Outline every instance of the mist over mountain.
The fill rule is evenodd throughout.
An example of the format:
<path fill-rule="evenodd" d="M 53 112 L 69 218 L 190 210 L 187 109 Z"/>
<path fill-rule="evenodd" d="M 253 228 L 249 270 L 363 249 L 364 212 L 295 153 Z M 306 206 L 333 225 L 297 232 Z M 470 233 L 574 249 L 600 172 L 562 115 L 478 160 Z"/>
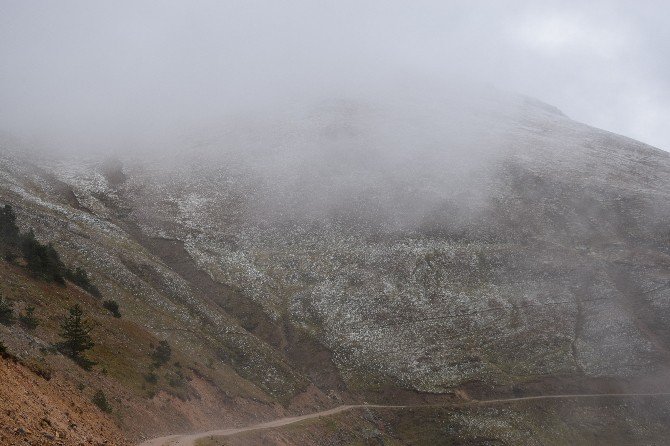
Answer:
<path fill-rule="evenodd" d="M 485 445 L 664 444 L 670 436 L 670 160 L 667 150 L 667 30 L 663 2 L 421 2 L 409 6 L 384 2 L 124 2 L 0 3 L 0 279 L 0 444 L 237 445 Z"/>
<path fill-rule="evenodd" d="M 665 1 L 632 2 L 627 0 L 585 2 L 513 0 L 503 3 L 422 0 L 414 5 L 394 4 L 375 0 L 314 2 L 296 0 L 280 5 L 265 0 L 221 2 L 202 0 L 196 7 L 181 1 L 123 1 L 108 6 L 72 0 L 58 4 L 4 1 L 0 6 L 0 53 L 5 61 L 0 76 L 0 131 L 14 136 L 29 146 L 82 152 L 139 151 L 179 147 L 175 139 L 224 122 L 231 114 L 252 113 L 278 102 L 301 104 L 373 91 L 386 85 L 412 87 L 430 85 L 442 88 L 456 80 L 485 84 L 537 98 L 556 106 L 575 119 L 664 148 L 669 147 L 665 121 L 668 111 L 668 37 Z"/>
<path fill-rule="evenodd" d="M 111 406 L 127 417 L 118 425 L 132 437 L 220 427 L 222 412 L 231 420 L 247 420 L 255 413 L 270 418 L 345 402 L 371 401 L 389 404 L 450 404 L 454 401 L 519 396 L 661 393 L 668 381 L 668 241 L 670 158 L 667 153 L 635 141 L 572 121 L 557 109 L 534 99 L 493 89 L 436 89 L 423 86 L 335 98 L 238 116 L 181 141 L 183 149 L 81 155 L 4 150 L 1 161 L 3 202 L 14 206 L 23 232 L 32 227 L 39 240 L 53 243 L 66 265 L 84 265 L 102 297 L 117 302 L 125 325 L 102 337 L 90 355 L 105 376 L 82 376 L 37 349 L 72 298 L 45 298 L 36 291 L 19 296 L 11 285 L 2 292 L 22 306 L 35 305 L 40 317 L 53 320 L 36 334 L 3 328 L 3 340 L 23 363 L 38 361 L 59 374 L 133 403 L 124 409 L 113 402 Z M 665 437 L 666 402 L 657 400 L 601 406 L 590 416 L 610 420 L 626 441 Z M 576 422 L 591 406 L 573 402 L 542 409 L 573 414 L 550 425 L 523 405 L 514 409 L 526 427 L 544 433 L 565 429 L 586 440 L 591 433 Z M 494 432 L 481 417 L 508 424 L 509 416 L 475 412 L 464 415 L 471 426 L 460 433 L 474 442 L 480 435 L 518 439 L 521 431 L 509 425 Z M 167 341 L 178 360 L 162 367 L 150 361 L 158 340 Z M 8 284 L 33 282 L 13 259 L 2 270 Z M 85 308 L 102 324 L 117 323 L 98 311 L 99 301 L 88 299 Z M 623 434 L 631 425 L 614 420 L 632 416 L 646 437 Z M 379 435 L 409 436 L 391 420 Z M 429 442 L 435 425 L 411 422 Z M 459 425 L 446 411 L 429 415 Z M 354 440 L 368 427 L 348 431 Z M 110 357 L 106 345 L 118 345 Z M 353 413 L 340 422 L 359 419 Z"/>

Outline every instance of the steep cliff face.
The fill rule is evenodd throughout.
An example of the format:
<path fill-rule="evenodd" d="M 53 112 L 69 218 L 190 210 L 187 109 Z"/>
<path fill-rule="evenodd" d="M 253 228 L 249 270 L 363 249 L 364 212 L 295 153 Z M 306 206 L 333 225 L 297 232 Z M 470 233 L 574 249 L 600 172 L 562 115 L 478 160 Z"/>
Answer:
<path fill-rule="evenodd" d="M 15 205 L 23 227 L 34 227 L 39 238 L 53 241 L 69 262 L 86 266 L 105 296 L 119 300 L 125 319 L 142 328 L 147 340 L 169 339 L 191 381 L 171 393 L 183 398 L 162 409 L 190 428 L 217 423 L 217 410 L 203 409 L 198 421 L 184 415 L 195 408 L 221 407 L 239 421 L 255 411 L 266 417 L 346 400 L 411 401 L 463 389 L 473 395 L 633 387 L 663 382 L 670 366 L 670 207 L 670 158 L 668 154 L 635 141 L 576 123 L 553 109 L 521 97 L 495 96 L 470 109 L 426 98 L 394 103 L 327 102 L 305 114 L 290 114 L 276 120 L 240 122 L 195 149 L 160 160 L 137 156 L 111 163 L 98 159 L 25 160 L 5 152 L 0 161 L 1 201 Z M 108 376 L 130 388 L 131 399 L 154 401 L 162 392 L 143 380 L 142 364 L 123 369 L 107 366 Z"/>

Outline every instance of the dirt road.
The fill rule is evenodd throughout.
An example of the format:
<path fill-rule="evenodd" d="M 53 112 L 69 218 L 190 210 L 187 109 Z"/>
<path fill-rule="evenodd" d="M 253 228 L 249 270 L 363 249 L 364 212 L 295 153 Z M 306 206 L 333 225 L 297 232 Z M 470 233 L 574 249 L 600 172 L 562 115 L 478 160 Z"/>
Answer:
<path fill-rule="evenodd" d="M 377 405 L 373 404 L 345 405 L 331 409 L 306 415 L 282 418 L 271 421 L 238 428 L 232 428 L 202 432 L 193 434 L 165 436 L 149 440 L 140 444 L 139 446 L 193 446 L 197 440 L 208 437 L 229 436 L 244 432 L 281 427 L 305 420 L 328 416 L 355 409 L 368 408 L 399 409 L 435 407 L 459 407 L 489 405 L 512 403 L 522 401 L 540 400 L 567 399 L 610 398 L 631 398 L 670 397 L 670 393 L 619 393 L 617 394 L 583 394 L 549 395 L 469 401 L 461 403 L 455 403 L 435 405 Z"/>

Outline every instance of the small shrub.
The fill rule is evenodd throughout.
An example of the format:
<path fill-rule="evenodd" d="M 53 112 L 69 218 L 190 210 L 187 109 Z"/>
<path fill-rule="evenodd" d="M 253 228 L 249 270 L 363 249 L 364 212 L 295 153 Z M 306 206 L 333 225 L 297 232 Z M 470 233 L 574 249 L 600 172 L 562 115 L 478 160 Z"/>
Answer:
<path fill-rule="evenodd" d="M 109 311 L 115 318 L 121 318 L 121 314 L 119 308 L 119 306 L 117 302 L 113 300 L 105 300 L 103 303 L 103 307 Z"/>
<path fill-rule="evenodd" d="M 32 361 L 24 364 L 30 371 L 44 379 L 48 381 L 52 378 L 52 370 L 46 365 L 42 363 Z"/>
<path fill-rule="evenodd" d="M 7 300 L 0 296 L 0 324 L 7 325 L 11 325 L 14 323 L 13 302 Z"/>
<path fill-rule="evenodd" d="M 5 344 L 0 341 L 0 358 L 11 360 L 15 362 L 19 362 L 19 358 L 12 354 L 5 345 Z"/>
<path fill-rule="evenodd" d="M 153 372 L 150 372 L 144 375 L 144 379 L 147 383 L 152 384 L 156 384 L 158 381 L 158 376 L 157 374 Z"/>
<path fill-rule="evenodd" d="M 111 413 L 112 409 L 107 400 L 106 396 L 102 390 L 98 390 L 92 397 L 92 402 L 101 410 L 106 413 Z"/>
<path fill-rule="evenodd" d="M 170 360 L 171 356 L 171 348 L 167 341 L 161 340 L 158 345 L 151 354 L 155 367 L 159 367 L 165 364 Z"/>
<path fill-rule="evenodd" d="M 39 325 L 39 321 L 35 315 L 34 316 L 35 307 L 30 306 L 25 309 L 25 312 L 19 314 L 18 320 L 22 326 L 29 330 L 34 330 Z"/>
<path fill-rule="evenodd" d="M 181 371 L 177 371 L 176 373 L 168 378 L 168 384 L 172 387 L 177 388 L 181 388 L 185 386 L 187 381 L 185 377 Z"/>

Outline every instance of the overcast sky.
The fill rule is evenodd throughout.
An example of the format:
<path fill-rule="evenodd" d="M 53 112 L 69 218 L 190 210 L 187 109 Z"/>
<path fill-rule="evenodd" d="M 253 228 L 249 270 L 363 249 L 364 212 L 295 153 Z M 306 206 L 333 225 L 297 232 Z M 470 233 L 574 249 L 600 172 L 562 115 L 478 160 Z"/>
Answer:
<path fill-rule="evenodd" d="M 58 1 L 0 0 L 0 128 L 25 140 L 100 147 L 151 144 L 171 129 L 185 129 L 234 109 L 247 108 L 276 97 L 334 93 L 347 86 L 372 84 L 378 81 L 420 79 L 445 80 L 463 77 L 539 98 L 554 105 L 574 119 L 670 150 L 670 3 L 666 1 L 529 1 L 367 0 L 179 1 Z"/>

